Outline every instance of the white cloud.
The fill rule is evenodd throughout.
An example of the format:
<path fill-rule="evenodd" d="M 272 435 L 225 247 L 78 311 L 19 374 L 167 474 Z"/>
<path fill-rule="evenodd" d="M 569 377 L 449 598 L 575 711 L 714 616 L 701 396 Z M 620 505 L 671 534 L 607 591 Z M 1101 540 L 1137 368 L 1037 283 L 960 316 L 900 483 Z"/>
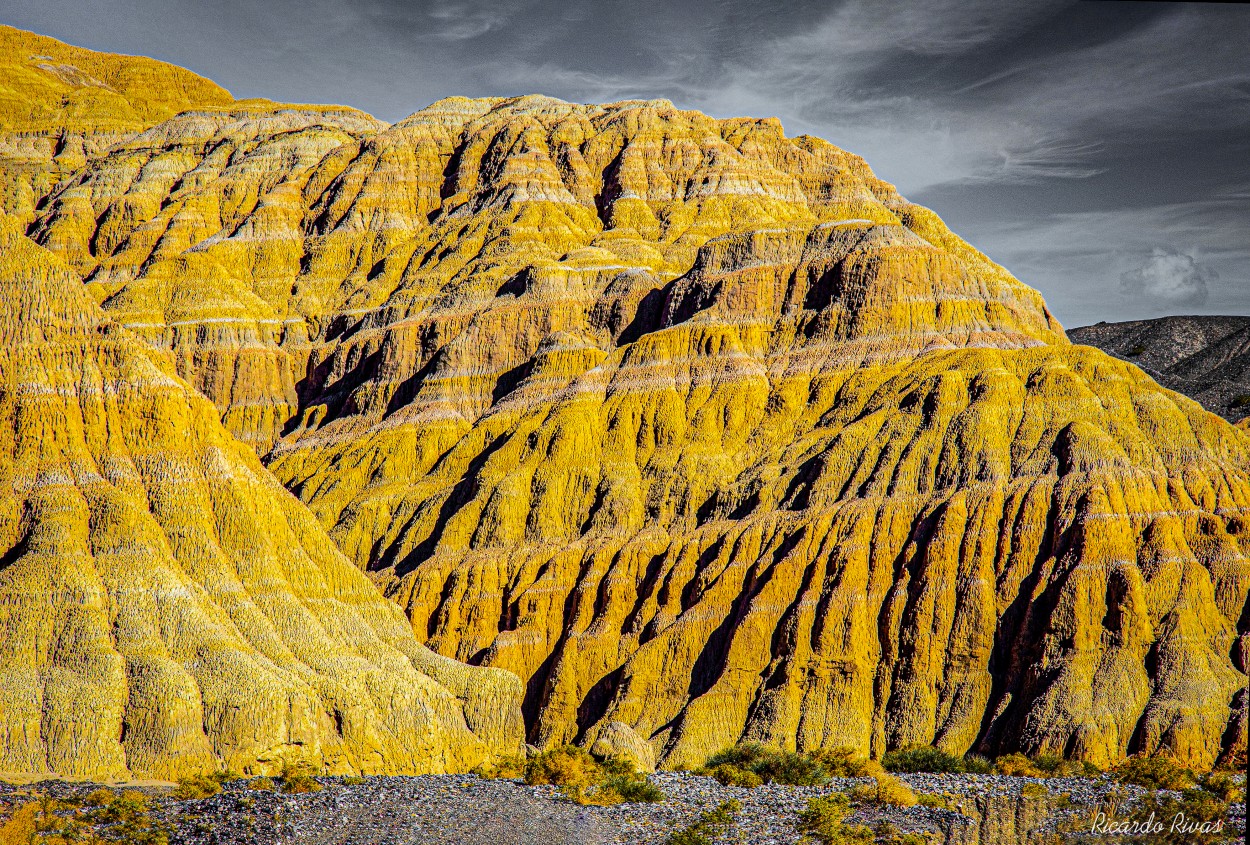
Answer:
<path fill-rule="evenodd" d="M 1156 247 L 1141 266 L 1121 274 L 1120 281 L 1121 292 L 1132 297 L 1145 297 L 1156 302 L 1169 305 L 1204 305 L 1209 296 L 1208 281 L 1218 280 L 1218 273 L 1211 268 L 1200 265 L 1192 255 Z"/>

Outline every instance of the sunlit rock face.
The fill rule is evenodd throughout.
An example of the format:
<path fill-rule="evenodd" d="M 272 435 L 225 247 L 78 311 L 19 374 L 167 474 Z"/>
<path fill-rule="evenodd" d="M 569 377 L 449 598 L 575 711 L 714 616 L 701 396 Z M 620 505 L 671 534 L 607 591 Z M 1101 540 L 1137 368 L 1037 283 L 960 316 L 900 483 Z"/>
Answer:
<path fill-rule="evenodd" d="M 648 741 L 660 765 L 683 765 L 743 738 L 802 748 L 851 745 L 866 753 L 931 742 L 953 751 L 1056 751 L 1107 764 L 1132 751 L 1165 749 L 1200 764 L 1244 743 L 1250 485 L 1244 435 L 1126 363 L 1068 342 L 1038 294 L 952 234 L 932 212 L 907 202 L 859 158 L 815 137 L 786 138 L 776 120 L 718 120 L 656 100 L 590 106 L 529 98 L 441 101 L 390 127 L 347 109 L 259 105 L 189 111 L 131 138 L 61 182 L 34 217 L 29 234 L 80 272 L 102 307 L 214 402 L 228 431 L 252 446 L 354 562 L 406 611 L 418 638 L 443 655 L 521 675 L 530 740 L 595 742 L 610 725 Z"/>
<path fill-rule="evenodd" d="M 0 26 L 0 209 L 24 224 L 32 218 L 41 199 L 64 177 L 72 173 L 113 144 L 194 106 L 217 106 L 232 102 L 231 94 L 213 82 L 181 68 L 151 59 L 90 51 L 7 26 Z"/>
<path fill-rule="evenodd" d="M 67 265 L 21 235 L 15 223 L 0 214 L 0 583 L 0 772 L 94 778 L 173 777 L 228 767 L 241 772 L 277 772 L 288 762 L 339 772 L 418 772 L 458 770 L 521 747 L 520 682 L 507 672 L 458 665 L 419 645 L 405 619 L 334 546 L 310 513 L 264 470 L 253 451 L 228 435 L 211 404 L 179 379 L 157 353 L 105 316 Z"/>

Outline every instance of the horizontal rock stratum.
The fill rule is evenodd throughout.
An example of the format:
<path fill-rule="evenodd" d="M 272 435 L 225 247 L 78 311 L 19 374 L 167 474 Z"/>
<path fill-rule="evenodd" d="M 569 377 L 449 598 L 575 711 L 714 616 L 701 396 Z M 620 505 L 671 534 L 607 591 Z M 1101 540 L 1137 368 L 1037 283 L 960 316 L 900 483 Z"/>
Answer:
<path fill-rule="evenodd" d="M 1038 294 L 951 233 L 933 212 L 908 202 L 855 156 L 812 136 L 787 138 L 776 120 L 718 120 L 656 100 L 585 106 L 536 97 L 442 100 L 391 126 L 349 109 L 256 103 L 198 105 L 100 151 L 39 201 L 26 234 L 74 268 L 102 309 L 216 405 L 226 430 L 251 447 L 372 581 L 406 611 L 416 637 L 444 656 L 520 675 L 531 742 L 648 742 L 661 765 L 684 765 L 743 738 L 802 748 L 849 745 L 867 753 L 931 742 L 953 751 L 1051 751 L 1109 764 L 1131 752 L 1167 750 L 1198 765 L 1244 745 L 1250 578 L 1250 443 L 1240 431 L 1126 363 L 1069 342 Z"/>

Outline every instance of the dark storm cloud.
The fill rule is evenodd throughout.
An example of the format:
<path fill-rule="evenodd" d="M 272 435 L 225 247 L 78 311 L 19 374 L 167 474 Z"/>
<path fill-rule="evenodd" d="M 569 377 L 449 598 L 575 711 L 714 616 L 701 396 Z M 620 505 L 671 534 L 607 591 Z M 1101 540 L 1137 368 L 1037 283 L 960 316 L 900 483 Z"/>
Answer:
<path fill-rule="evenodd" d="M 1206 4 L 974 0 L 854 0 L 765 4 L 744 0 L 568 3 L 543 0 L 458 0 L 451 2 L 288 0 L 209 2 L 202 0 L 82 0 L 74 5 L 0 2 L 0 20 L 95 48 L 154 55 L 211 76 L 240 96 L 352 104 L 392 121 L 442 96 L 543 93 L 581 102 L 658 96 L 717 115 L 778 115 L 792 135 L 809 131 L 859 153 L 910 197 L 933 207 L 959 232 L 1043 293 L 1065 324 L 1146 316 L 1177 309 L 1250 313 L 1250 66 L 1250 6 Z M 1155 253 L 1193 260 L 1207 296 L 1151 297 L 1123 282 L 1127 275 L 1170 266 Z"/>

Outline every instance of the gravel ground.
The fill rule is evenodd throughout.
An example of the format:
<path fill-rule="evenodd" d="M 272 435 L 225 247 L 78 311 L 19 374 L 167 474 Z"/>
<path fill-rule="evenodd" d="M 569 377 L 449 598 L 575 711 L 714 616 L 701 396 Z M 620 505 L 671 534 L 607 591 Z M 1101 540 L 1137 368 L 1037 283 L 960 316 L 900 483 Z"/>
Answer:
<path fill-rule="evenodd" d="M 323 791 L 293 795 L 249 789 L 246 781 L 230 782 L 220 794 L 202 800 L 174 801 L 160 790 L 144 789 L 158 799 L 156 812 L 174 828 L 171 845 L 498 845 L 647 845 L 663 843 L 673 831 L 693 822 L 700 813 L 732 798 L 743 805 L 734 832 L 722 842 L 738 845 L 790 845 L 799 841 L 794 824 L 810 798 L 853 786 L 856 780 L 839 780 L 822 787 L 763 786 L 752 789 L 726 787 L 709 778 L 682 772 L 660 772 L 650 777 L 668 796 L 664 803 L 582 807 L 563 799 L 555 787 L 531 786 L 512 780 L 484 780 L 472 775 L 366 778 L 362 784 L 346 785 L 337 778 L 319 778 Z M 1094 807 L 1116 786 L 1106 779 L 1037 779 L 989 775 L 946 775 L 920 774 L 901 776 L 914 791 L 945 795 L 953 809 L 883 807 L 862 809 L 848 820 L 871 825 L 886 820 L 901 831 L 939 833 L 938 841 L 976 826 L 987 803 L 1009 808 L 1007 815 L 1016 817 L 1017 800 L 1028 784 L 1043 784 L 1052 795 L 1067 795 L 1076 808 Z M 93 785 L 48 782 L 23 789 L 64 797 L 83 796 Z M 15 802 L 14 788 L 0 785 L 0 810 Z M 1232 823 L 1244 830 L 1245 804 L 1232 805 Z M 1145 794 L 1142 789 L 1118 787 L 1132 795 Z"/>

